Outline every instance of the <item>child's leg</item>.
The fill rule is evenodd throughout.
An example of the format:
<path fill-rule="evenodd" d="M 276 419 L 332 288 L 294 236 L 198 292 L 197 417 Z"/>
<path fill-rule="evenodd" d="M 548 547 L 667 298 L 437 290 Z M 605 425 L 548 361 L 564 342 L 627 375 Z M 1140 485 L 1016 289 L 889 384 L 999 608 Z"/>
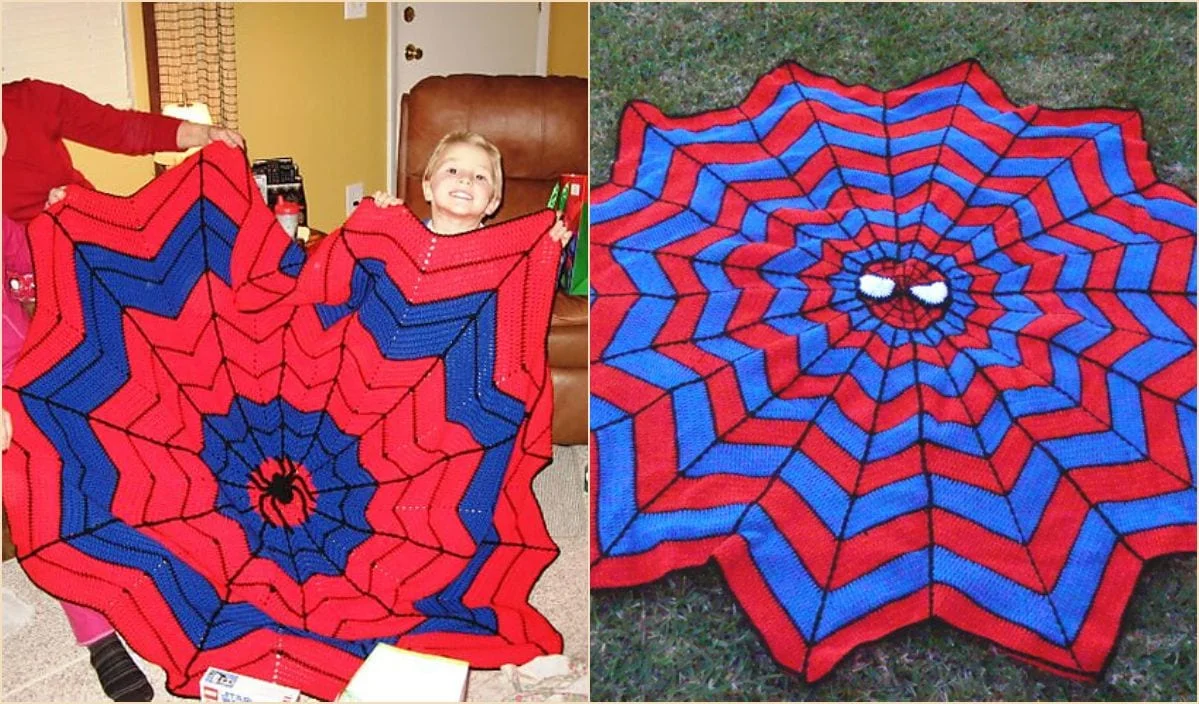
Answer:
<path fill-rule="evenodd" d="M 111 625 L 102 614 L 88 608 L 64 602 L 60 602 L 79 645 L 89 648 L 91 663 L 96 672 L 104 692 L 114 701 L 152 701 L 153 689 L 120 640 Z"/>
<path fill-rule="evenodd" d="M 78 644 L 82 646 L 87 646 L 114 632 L 113 628 L 102 614 L 88 608 L 65 602 L 60 602 L 69 622 Z"/>

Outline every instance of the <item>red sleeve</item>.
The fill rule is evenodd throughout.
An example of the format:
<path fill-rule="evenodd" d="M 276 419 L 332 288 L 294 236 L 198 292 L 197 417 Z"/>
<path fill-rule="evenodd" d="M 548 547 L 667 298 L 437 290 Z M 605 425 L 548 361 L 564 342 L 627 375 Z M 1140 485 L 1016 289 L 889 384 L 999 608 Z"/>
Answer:
<path fill-rule="evenodd" d="M 177 132 L 180 120 L 165 116 L 131 110 L 120 110 L 108 105 L 100 105 L 79 92 L 60 85 L 38 81 L 31 81 L 30 89 L 36 103 L 44 108 L 43 114 L 56 117 L 59 122 L 60 137 L 111 152 L 132 155 L 163 151 L 177 150 Z"/>

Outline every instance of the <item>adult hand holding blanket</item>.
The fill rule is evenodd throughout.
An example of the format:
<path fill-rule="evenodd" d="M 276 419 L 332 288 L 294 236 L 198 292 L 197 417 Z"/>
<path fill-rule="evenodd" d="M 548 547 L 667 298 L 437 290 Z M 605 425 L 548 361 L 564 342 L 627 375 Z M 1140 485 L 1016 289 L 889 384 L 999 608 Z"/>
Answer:
<path fill-rule="evenodd" d="M 561 636 L 527 601 L 533 583 L 557 554 L 531 490 L 532 477 L 549 462 L 551 397 L 544 350 L 559 247 L 543 235 L 554 219 L 548 211 L 448 239 L 431 234 L 405 209 L 363 208 L 307 254 L 287 237 L 258 196 L 242 152 L 215 143 L 126 199 L 77 188 L 29 226 L 35 266 L 42 288 L 27 344 L 4 392 L 17 432 L 4 463 L 4 499 L 20 561 L 34 582 L 59 598 L 103 612 L 137 652 L 166 669 L 171 692 L 196 697 L 198 679 L 210 664 L 333 699 L 377 641 L 464 659 L 489 668 L 561 650 Z"/>

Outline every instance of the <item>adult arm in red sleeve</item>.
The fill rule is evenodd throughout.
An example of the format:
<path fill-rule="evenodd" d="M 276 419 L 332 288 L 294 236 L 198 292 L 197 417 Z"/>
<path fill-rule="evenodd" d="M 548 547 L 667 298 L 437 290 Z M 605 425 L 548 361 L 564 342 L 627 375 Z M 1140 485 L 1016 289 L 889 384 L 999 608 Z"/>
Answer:
<path fill-rule="evenodd" d="M 133 155 L 176 150 L 178 129 L 181 121 L 175 118 L 132 110 L 120 110 L 109 105 L 98 104 L 82 94 L 64 86 L 34 80 L 30 88 L 36 93 L 36 102 L 44 107 L 45 114 L 53 116 L 59 121 L 60 137 L 111 152 Z"/>

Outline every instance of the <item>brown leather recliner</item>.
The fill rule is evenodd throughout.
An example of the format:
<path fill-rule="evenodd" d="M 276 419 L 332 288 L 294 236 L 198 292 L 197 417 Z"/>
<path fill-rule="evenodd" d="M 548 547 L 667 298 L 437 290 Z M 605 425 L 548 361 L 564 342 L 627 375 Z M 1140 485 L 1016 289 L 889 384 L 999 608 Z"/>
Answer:
<path fill-rule="evenodd" d="M 443 135 L 454 130 L 470 130 L 480 133 L 496 144 L 502 155 L 504 191 L 500 208 L 488 223 L 500 223 L 544 208 L 554 185 L 562 173 L 587 173 L 588 139 L 588 91 L 586 79 L 570 77 L 458 75 L 424 78 L 401 98 L 398 142 L 397 194 L 419 218 L 429 217 L 429 206 L 423 198 L 421 183 L 427 159 Z M 557 444 L 583 444 L 587 442 L 588 371 L 587 300 L 558 292 L 555 299 L 548 346 L 554 391 L 553 442 Z"/>

